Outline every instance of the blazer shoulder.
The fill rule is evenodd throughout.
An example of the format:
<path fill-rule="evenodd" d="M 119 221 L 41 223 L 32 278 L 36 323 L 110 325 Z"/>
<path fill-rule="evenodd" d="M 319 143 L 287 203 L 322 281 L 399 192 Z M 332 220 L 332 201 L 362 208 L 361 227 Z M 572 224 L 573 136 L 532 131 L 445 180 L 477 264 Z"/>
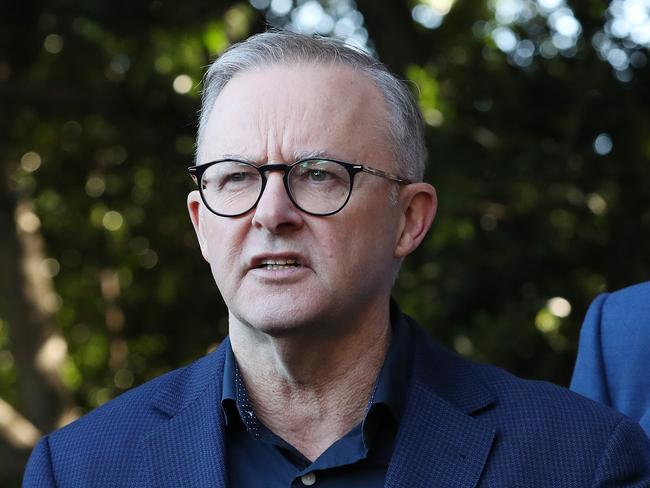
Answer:
<path fill-rule="evenodd" d="M 610 341 L 616 344 L 632 344 L 641 341 L 646 347 L 650 347 L 650 282 L 645 282 L 616 291 L 599 295 L 592 303 L 587 313 L 581 329 L 581 347 L 592 347 L 592 342 L 601 347 Z"/>
<path fill-rule="evenodd" d="M 162 421 L 167 419 L 194 399 L 218 374 L 216 363 L 220 355 L 218 350 L 187 365 L 164 374 L 126 392 L 111 400 L 64 427 L 48 435 L 53 452 L 63 446 L 84 443 L 92 444 L 101 443 L 130 443 L 140 438 Z"/>
<path fill-rule="evenodd" d="M 650 444 L 640 427 L 616 411 L 574 393 L 565 388 L 543 381 L 522 379 L 498 367 L 479 363 L 464 358 L 438 344 L 431 337 L 418 336 L 417 373 L 414 378 L 427 389 L 417 388 L 417 401 L 426 405 L 433 420 L 427 421 L 421 416 L 417 419 L 418 430 L 432 424 L 439 430 L 459 432 L 460 418 L 469 419 L 481 431 L 495 433 L 488 469 L 487 477 L 514 476 L 508 486 L 599 486 L 606 480 L 649 479 Z M 457 411 L 445 418 L 440 411 L 451 412 L 448 407 L 433 409 L 442 404 L 454 406 Z M 641 485 L 619 484 L 615 486 L 647 486 Z M 519 466 L 517 473 L 513 473 L 512 466 Z M 439 426 L 445 422 L 452 422 L 444 427 Z M 458 410 L 465 416 L 458 416 Z"/>
<path fill-rule="evenodd" d="M 41 486 L 70 485 L 79 486 L 92 479 L 95 486 L 117 486 L 138 485 L 134 480 L 145 474 L 139 469 L 141 452 L 140 440 L 146 432 L 162 421 L 163 416 L 149 406 L 149 399 L 176 376 L 181 373 L 182 369 L 168 373 L 126 392 L 62 428 L 43 437 L 33 450 L 25 470 L 23 486 Z M 105 482 L 99 483 L 99 478 Z"/>
<path fill-rule="evenodd" d="M 25 480 L 53 479 L 60 484 L 103 486 L 139 486 L 147 473 L 143 467 L 146 439 L 164 425 L 177 413 L 194 403 L 197 399 L 206 395 L 215 395 L 221 382 L 219 366 L 226 340 L 224 346 L 186 366 L 162 375 L 126 392 L 68 425 L 42 438 L 33 451 L 26 469 Z M 215 404 L 212 398 L 205 404 Z"/>
<path fill-rule="evenodd" d="M 603 320 L 614 318 L 633 317 L 634 321 L 628 319 L 628 322 L 640 321 L 647 324 L 650 320 L 650 282 L 640 283 L 608 294 L 602 305 Z"/>
<path fill-rule="evenodd" d="M 73 422 L 48 435 L 50 444 L 54 449 L 67 445 L 103 442 L 107 441 L 112 443 L 119 439 L 127 441 L 132 438 L 141 435 L 143 431 L 151 427 L 152 422 L 161 417 L 150 405 L 151 398 L 155 396 L 160 389 L 173 382 L 176 377 L 182 373 L 187 366 L 169 372 L 127 391 L 89 412 Z"/>
<path fill-rule="evenodd" d="M 608 431 L 621 421 L 625 417 L 613 409 L 589 399 L 566 388 L 547 381 L 521 378 L 497 367 L 480 365 L 478 369 L 489 388 L 495 391 L 503 408 L 513 411 L 520 411 L 527 415 L 533 413 L 546 424 L 551 419 L 573 420 L 577 424 L 597 424 Z"/>
<path fill-rule="evenodd" d="M 619 457 L 634 456 L 638 453 L 643 453 L 644 463 L 650 467 L 650 443 L 639 425 L 617 410 L 560 386 L 545 381 L 522 379 L 496 367 L 479 365 L 475 367 L 477 373 L 497 398 L 493 409 L 485 411 L 481 416 L 483 420 L 502 433 L 503 438 L 517 444 L 533 437 L 543 449 L 556 449 L 585 462 L 593 462 L 610 452 L 615 466 Z"/>
<path fill-rule="evenodd" d="M 609 407 L 554 384 L 543 381 L 522 379 L 505 372 L 492 370 L 487 374 L 489 386 L 497 392 L 498 400 L 493 410 L 485 412 L 480 418 L 499 433 L 500 442 L 497 448 L 505 459 L 511 459 L 523 450 L 531 458 L 554 459 L 555 466 L 565 466 L 565 476 L 576 476 L 580 473 L 589 473 L 590 486 L 650 486 L 650 442 L 640 425 L 619 412 Z M 531 471 L 536 470 L 542 475 L 544 465 L 530 466 Z M 530 442 L 534 438 L 534 447 Z M 559 487 L 564 484 L 552 484 Z"/>
<path fill-rule="evenodd" d="M 539 435 L 557 435 L 561 432 L 573 430 L 587 434 L 592 430 L 598 431 L 605 439 L 624 416 L 614 410 L 583 397 L 565 388 L 546 381 L 523 379 L 497 366 L 479 363 L 462 357 L 435 342 L 432 338 L 417 338 L 423 348 L 422 360 L 429 366 L 418 369 L 428 377 L 422 379 L 438 394 L 450 403 L 471 414 L 471 408 L 464 409 L 463 405 L 484 405 L 480 415 L 494 423 L 495 428 L 501 425 L 511 432 L 517 426 L 524 427 Z M 484 400 L 480 403 L 468 401 L 467 397 L 480 397 Z M 485 401 L 488 397 L 492 401 Z"/>
<path fill-rule="evenodd" d="M 645 282 L 629 286 L 613 292 L 610 294 L 618 299 L 637 301 L 643 301 L 647 303 L 648 300 L 650 300 L 650 281 Z"/>

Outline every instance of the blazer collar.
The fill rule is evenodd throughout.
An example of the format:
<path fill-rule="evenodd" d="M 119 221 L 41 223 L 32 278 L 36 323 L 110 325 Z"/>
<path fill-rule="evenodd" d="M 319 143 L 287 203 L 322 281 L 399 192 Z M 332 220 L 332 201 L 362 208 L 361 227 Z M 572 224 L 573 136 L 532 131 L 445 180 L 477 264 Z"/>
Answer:
<path fill-rule="evenodd" d="M 216 351 L 198 360 L 176 374 L 172 373 L 167 381 L 151 399 L 151 405 L 163 415 L 163 421 L 141 441 L 145 461 L 148 466 L 152 487 L 174 487 L 183 486 L 219 488 L 225 488 L 227 484 L 225 457 L 225 422 L 219 404 L 222 386 L 224 354 L 228 341 L 227 338 Z"/>
<path fill-rule="evenodd" d="M 409 487 L 454 486 L 460 488 L 472 488 L 477 485 L 489 454 L 496 432 L 477 418 L 479 413 L 491 407 L 495 402 L 495 397 L 479 378 L 476 367 L 470 363 L 461 359 L 435 343 L 422 329 L 409 318 L 404 317 L 410 324 L 416 347 L 411 383 L 405 411 L 400 426 L 386 480 L 386 487 Z"/>

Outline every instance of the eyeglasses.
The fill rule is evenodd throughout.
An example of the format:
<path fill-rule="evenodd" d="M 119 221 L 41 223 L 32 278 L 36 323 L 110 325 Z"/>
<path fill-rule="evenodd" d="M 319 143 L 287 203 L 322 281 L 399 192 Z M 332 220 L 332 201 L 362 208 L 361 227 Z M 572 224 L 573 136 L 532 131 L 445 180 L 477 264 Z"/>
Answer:
<path fill-rule="evenodd" d="M 282 171 L 285 189 L 292 203 L 304 213 L 319 216 L 332 215 L 340 211 L 349 201 L 353 187 L 354 177 L 359 171 L 390 180 L 407 186 L 410 181 L 393 174 L 359 164 L 353 164 L 335 160 L 318 158 L 300 160 L 290 165 L 282 164 L 270 164 L 257 166 L 249 162 L 232 159 L 225 159 L 189 167 L 189 172 L 198 187 L 203 201 L 207 208 L 215 214 L 224 217 L 235 217 L 245 214 L 257 205 L 264 191 L 267 181 L 267 173 L 274 171 Z"/>

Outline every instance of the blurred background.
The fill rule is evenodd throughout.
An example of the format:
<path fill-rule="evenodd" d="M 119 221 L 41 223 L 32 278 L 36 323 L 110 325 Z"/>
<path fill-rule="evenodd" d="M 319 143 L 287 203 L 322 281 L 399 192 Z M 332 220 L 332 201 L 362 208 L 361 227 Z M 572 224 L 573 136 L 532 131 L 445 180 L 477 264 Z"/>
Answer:
<path fill-rule="evenodd" d="M 0 486 L 17 486 L 29 451 L 39 436 L 74 419 L 136 385 L 205 354 L 227 334 L 226 311 L 198 248 L 185 208 L 185 196 L 193 187 L 185 169 L 192 161 L 202 75 L 206 65 L 229 45 L 270 26 L 337 37 L 376 54 L 401 77 L 414 82 L 425 118 L 430 156 L 427 179 L 439 189 L 440 213 L 424 245 L 405 264 L 394 293 L 400 304 L 445 344 L 466 357 L 497 364 L 521 376 L 568 384 L 576 351 L 579 327 L 589 302 L 602 291 L 615 289 L 650 278 L 650 66 L 650 2 L 646 0 L 495 0 L 485 1 L 423 0 L 360 0 L 142 1 L 36 0 L 4 4 L 0 25 Z"/>

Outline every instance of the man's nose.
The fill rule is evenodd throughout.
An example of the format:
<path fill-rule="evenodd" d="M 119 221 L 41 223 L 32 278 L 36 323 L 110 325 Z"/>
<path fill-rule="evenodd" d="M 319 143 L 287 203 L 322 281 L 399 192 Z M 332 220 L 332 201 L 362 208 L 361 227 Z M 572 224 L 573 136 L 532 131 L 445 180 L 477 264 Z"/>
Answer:
<path fill-rule="evenodd" d="M 283 181 L 283 175 L 281 171 L 274 171 L 268 173 L 266 186 L 260 198 L 254 211 L 252 223 L 255 227 L 264 228 L 275 235 L 285 230 L 300 228 L 303 222 L 303 217 L 302 213 L 293 203 L 289 197 Z"/>

